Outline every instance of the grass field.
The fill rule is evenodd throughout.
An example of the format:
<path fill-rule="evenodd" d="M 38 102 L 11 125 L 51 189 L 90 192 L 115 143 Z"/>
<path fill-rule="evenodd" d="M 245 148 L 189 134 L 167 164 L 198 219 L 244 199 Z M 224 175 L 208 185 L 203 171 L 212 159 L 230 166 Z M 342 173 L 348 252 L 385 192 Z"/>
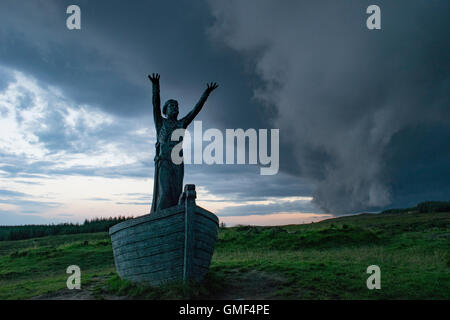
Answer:
<path fill-rule="evenodd" d="M 170 283 L 158 288 L 136 285 L 120 279 L 115 273 L 110 239 L 107 233 L 99 233 L 53 236 L 26 240 L 0 241 L 0 299 L 106 299 L 129 298 L 160 299 L 204 298 L 221 299 L 450 299 L 450 250 L 450 212 L 433 213 L 403 212 L 399 213 L 367 214 L 337 218 L 311 224 L 276 227 L 252 227 L 244 226 L 221 229 L 208 276 L 203 283 L 195 284 Z M 68 265 L 79 265 L 82 273 L 82 290 L 67 290 L 66 285 Z M 381 270 L 381 290 L 368 290 L 366 286 L 367 275 L 366 270 L 369 265 L 378 265 Z"/>

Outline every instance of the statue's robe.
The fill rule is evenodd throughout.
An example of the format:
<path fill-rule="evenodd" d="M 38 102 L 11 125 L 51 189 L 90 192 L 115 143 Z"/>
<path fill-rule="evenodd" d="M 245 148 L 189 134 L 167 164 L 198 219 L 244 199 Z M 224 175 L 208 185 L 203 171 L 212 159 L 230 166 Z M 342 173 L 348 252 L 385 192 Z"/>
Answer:
<path fill-rule="evenodd" d="M 185 129 L 187 126 L 185 119 L 177 120 L 170 120 L 162 117 L 160 125 L 156 125 L 157 137 L 155 163 L 154 185 L 151 212 L 177 205 L 180 196 L 182 192 L 184 172 L 184 163 L 178 164 L 174 164 L 171 158 L 172 148 L 180 142 L 178 141 L 171 141 L 171 137 L 174 130 L 179 129 Z M 180 155 L 182 156 L 182 150 Z"/>

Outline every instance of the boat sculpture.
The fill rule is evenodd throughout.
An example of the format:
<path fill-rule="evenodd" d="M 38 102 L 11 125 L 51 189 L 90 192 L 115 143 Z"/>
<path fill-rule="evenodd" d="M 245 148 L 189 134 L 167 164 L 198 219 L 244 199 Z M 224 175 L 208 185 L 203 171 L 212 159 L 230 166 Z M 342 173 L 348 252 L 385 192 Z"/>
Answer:
<path fill-rule="evenodd" d="M 218 233 L 219 223 L 217 216 L 207 210 L 196 205 L 195 200 L 196 196 L 195 185 L 186 185 L 184 191 L 181 196 L 178 205 L 164 209 L 133 219 L 127 220 L 111 227 L 109 231 L 111 238 L 115 264 L 118 275 L 122 278 L 135 282 L 145 282 L 151 285 L 159 285 L 165 282 L 181 280 L 188 281 L 201 281 L 208 272 Z"/>

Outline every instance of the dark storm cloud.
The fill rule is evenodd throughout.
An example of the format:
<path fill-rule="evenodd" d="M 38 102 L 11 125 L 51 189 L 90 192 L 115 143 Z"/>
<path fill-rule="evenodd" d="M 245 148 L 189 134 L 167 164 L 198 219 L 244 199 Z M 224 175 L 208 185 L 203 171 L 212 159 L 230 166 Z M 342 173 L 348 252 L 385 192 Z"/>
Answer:
<path fill-rule="evenodd" d="M 211 33 L 216 40 L 224 43 L 252 61 L 251 66 L 264 83 L 254 92 L 263 101 L 276 107 L 277 113 L 276 124 L 281 128 L 280 136 L 283 141 L 282 155 L 288 153 L 293 157 L 284 157 L 281 168 L 301 177 L 313 179 L 315 187 L 314 199 L 324 210 L 339 213 L 385 207 L 391 204 L 405 204 L 406 198 L 418 202 L 426 197 L 434 199 L 442 197 L 448 200 L 448 182 L 431 182 L 434 178 L 448 173 L 450 164 L 447 160 L 447 151 L 441 149 L 450 139 L 448 127 L 450 123 L 449 79 L 450 61 L 448 57 L 450 46 L 448 39 L 450 7 L 448 1 L 422 1 L 412 3 L 408 1 L 377 1 L 381 9 L 382 30 L 369 31 L 366 27 L 366 8 L 372 3 L 368 1 L 308 1 L 232 1 L 222 2 L 210 1 L 216 21 Z M 435 142 L 424 149 L 437 156 L 410 160 L 416 153 L 413 141 L 403 144 L 396 141 L 399 136 L 419 140 L 424 130 L 414 131 L 416 127 L 429 127 L 427 137 Z M 448 129 L 431 130 L 437 126 Z M 414 196 L 407 196 L 415 188 Z"/>
<path fill-rule="evenodd" d="M 237 201 L 244 200 L 248 201 L 255 200 L 262 200 L 273 197 L 291 197 L 309 195 L 312 193 L 311 185 L 303 180 L 298 179 L 298 177 L 283 173 L 271 176 L 265 176 L 259 175 L 259 166 L 235 165 L 186 165 L 186 170 L 185 183 L 193 183 L 206 188 L 208 192 L 219 197 L 225 196 L 230 199 Z"/>
<path fill-rule="evenodd" d="M 450 126 L 442 124 L 433 126 L 427 125 L 420 125 L 403 130 L 394 135 L 391 143 L 386 150 L 385 155 L 386 163 L 385 167 L 386 177 L 390 184 L 394 200 L 390 207 L 395 207 L 406 206 L 411 207 L 416 205 L 420 201 L 437 201 L 448 200 L 450 195 L 450 186 L 449 182 L 450 172 L 450 150 L 449 146 L 450 136 Z"/>

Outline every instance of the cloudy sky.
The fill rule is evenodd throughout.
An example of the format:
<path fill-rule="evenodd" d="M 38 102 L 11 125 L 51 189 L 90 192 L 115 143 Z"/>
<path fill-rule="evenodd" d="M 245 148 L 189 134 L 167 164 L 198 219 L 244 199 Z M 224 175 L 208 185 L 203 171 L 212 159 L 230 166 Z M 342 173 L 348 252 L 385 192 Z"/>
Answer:
<path fill-rule="evenodd" d="M 280 129 L 280 172 L 275 176 L 261 176 L 257 165 L 186 165 L 185 183 L 197 184 L 198 204 L 216 213 L 227 224 L 280 224 L 308 222 L 344 214 L 410 205 L 426 200 L 449 200 L 450 190 L 450 54 L 449 33 L 450 3 L 446 1 L 376 1 L 381 9 L 381 30 L 368 30 L 366 9 L 373 1 L 272 1 L 267 0 L 229 1 L 79 1 L 45 0 L 23 1 L 1 0 L 0 9 L 0 225 L 78 221 L 96 216 L 141 215 L 149 211 L 153 186 L 155 133 L 152 116 L 151 87 L 146 75 L 153 72 L 161 73 L 161 99 L 176 98 L 180 104 L 180 114 L 186 114 L 197 101 L 209 81 L 217 81 L 220 86 L 211 96 L 199 116 L 204 128 Z M 81 30 L 68 30 L 66 8 L 75 3 L 81 8 Z"/>

